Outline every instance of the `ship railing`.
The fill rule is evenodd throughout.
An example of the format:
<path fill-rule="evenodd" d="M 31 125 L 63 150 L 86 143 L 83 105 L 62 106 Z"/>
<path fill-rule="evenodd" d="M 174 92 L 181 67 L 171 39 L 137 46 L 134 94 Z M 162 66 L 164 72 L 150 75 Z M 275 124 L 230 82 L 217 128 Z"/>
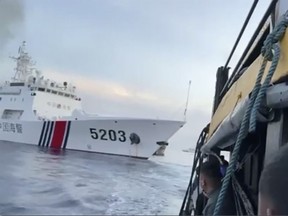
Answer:
<path fill-rule="evenodd" d="M 44 92 L 56 95 L 61 96 L 68 98 L 77 99 L 77 96 L 70 91 L 68 91 L 64 89 L 63 91 L 62 87 L 60 91 L 59 88 L 54 88 L 49 87 L 49 88 L 45 85 L 31 85 L 29 86 L 30 90 L 31 91 L 35 91 Z"/>

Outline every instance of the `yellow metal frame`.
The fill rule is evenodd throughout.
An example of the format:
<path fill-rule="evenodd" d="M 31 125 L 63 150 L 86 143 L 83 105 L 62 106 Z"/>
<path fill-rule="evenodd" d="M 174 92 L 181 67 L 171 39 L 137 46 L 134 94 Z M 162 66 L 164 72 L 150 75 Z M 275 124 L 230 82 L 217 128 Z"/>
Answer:
<path fill-rule="evenodd" d="M 237 104 L 249 94 L 252 90 L 256 81 L 257 75 L 260 69 L 263 58 L 261 54 L 247 69 L 243 75 L 233 84 L 229 90 L 225 95 L 219 105 L 210 122 L 209 135 L 209 139 L 211 136 L 227 115 L 234 109 Z M 288 30 L 286 30 L 285 34 L 280 43 L 281 50 L 280 59 L 277 67 L 271 82 L 274 83 L 283 77 L 288 75 Z M 262 82 L 266 76 L 272 62 L 268 62 L 265 71 Z"/>

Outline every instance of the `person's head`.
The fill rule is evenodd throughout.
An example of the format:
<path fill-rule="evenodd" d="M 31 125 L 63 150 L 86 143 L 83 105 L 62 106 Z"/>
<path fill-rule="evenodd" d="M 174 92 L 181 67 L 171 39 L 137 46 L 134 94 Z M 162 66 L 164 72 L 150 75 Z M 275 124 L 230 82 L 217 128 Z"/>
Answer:
<path fill-rule="evenodd" d="M 225 159 L 224 155 L 220 155 L 220 158 L 223 162 Z"/>
<path fill-rule="evenodd" d="M 199 177 L 200 185 L 204 193 L 208 194 L 208 196 L 211 192 L 220 187 L 221 183 L 221 179 L 222 177 L 219 164 L 211 162 L 212 161 L 208 161 L 206 162 L 205 162 L 201 165 L 199 173 Z"/>
<path fill-rule="evenodd" d="M 229 164 L 227 160 L 226 162 L 224 155 L 220 155 L 220 159 L 221 159 L 223 165 L 228 166 Z"/>
<path fill-rule="evenodd" d="M 258 215 L 288 215 L 288 206 L 287 202 L 288 198 L 287 199 L 288 193 L 288 146 L 286 146 L 281 148 L 274 156 L 271 160 L 264 168 L 261 174 L 259 185 L 259 194 L 258 211 Z"/>

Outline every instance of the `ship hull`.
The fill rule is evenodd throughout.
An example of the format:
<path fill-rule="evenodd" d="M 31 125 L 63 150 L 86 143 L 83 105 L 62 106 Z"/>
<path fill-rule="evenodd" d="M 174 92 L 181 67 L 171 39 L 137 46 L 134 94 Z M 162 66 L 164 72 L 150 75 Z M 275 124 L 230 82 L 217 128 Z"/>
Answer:
<path fill-rule="evenodd" d="M 178 121 L 155 120 L 135 119 L 112 119 L 98 118 L 100 119 L 84 120 L 38 121 L 22 121 L 0 120 L 0 140 L 35 145 L 43 148 L 60 149 L 67 149 L 92 152 L 133 157 L 147 159 L 155 153 L 160 147 L 159 143 L 167 142 L 184 124 L 184 122 Z"/>

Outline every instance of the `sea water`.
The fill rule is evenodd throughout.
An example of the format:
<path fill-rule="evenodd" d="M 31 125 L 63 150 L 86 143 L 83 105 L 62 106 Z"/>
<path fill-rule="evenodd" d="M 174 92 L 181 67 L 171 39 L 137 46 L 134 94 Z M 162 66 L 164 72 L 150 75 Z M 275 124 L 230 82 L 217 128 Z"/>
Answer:
<path fill-rule="evenodd" d="M 126 157 L 115 156 L 91 153 L 72 151 L 61 152 L 38 148 L 38 146 L 33 146 L 7 142 L 0 142 L 0 164 L 1 168 L 0 177 L 0 215 L 43 214 L 47 215 L 64 214 L 68 215 L 91 214 L 108 214 L 119 215 L 123 214 L 136 215 L 177 215 L 179 211 L 189 181 L 193 155 L 167 148 L 166 157 L 153 157 L 148 160 L 135 159 Z"/>

